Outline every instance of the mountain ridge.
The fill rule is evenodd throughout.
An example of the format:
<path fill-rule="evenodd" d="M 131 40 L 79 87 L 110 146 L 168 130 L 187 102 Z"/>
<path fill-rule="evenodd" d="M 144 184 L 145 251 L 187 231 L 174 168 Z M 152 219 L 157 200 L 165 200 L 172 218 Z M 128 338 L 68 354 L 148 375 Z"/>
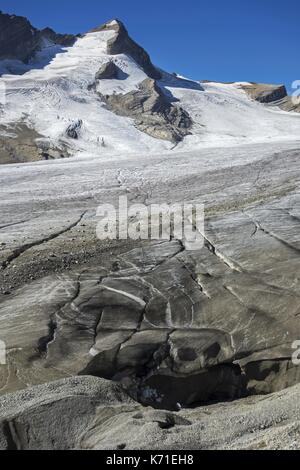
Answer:
<path fill-rule="evenodd" d="M 21 157 L 25 148 L 30 148 L 30 153 L 35 160 L 80 155 L 110 155 L 140 152 L 146 149 L 150 152 L 170 151 L 175 148 L 180 151 L 212 146 L 290 139 L 298 137 L 300 130 L 300 116 L 286 111 L 299 111 L 299 107 L 293 105 L 283 86 L 260 85 L 246 82 L 227 84 L 222 83 L 190 80 L 176 74 L 171 74 L 153 64 L 148 53 L 132 39 L 122 21 L 115 19 L 107 22 L 80 36 L 56 34 L 50 27 L 37 31 L 26 18 L 0 13 L 0 19 L 6 26 L 0 34 L 0 84 L 4 86 L 6 103 L 0 107 L 0 137 L 5 143 L 0 152 L 0 163 L 18 163 L 29 160 Z M 7 28 L 7 23 L 12 23 L 15 28 Z"/>
<path fill-rule="evenodd" d="M 34 27 L 26 17 L 6 14 L 0 10 L 0 59 L 16 59 L 26 63 L 31 59 L 42 46 L 43 39 L 49 39 L 56 44 L 67 46 L 73 45 L 76 39 L 76 36 L 71 34 L 60 34 L 56 33 L 50 28 L 45 28 L 41 30 Z"/>

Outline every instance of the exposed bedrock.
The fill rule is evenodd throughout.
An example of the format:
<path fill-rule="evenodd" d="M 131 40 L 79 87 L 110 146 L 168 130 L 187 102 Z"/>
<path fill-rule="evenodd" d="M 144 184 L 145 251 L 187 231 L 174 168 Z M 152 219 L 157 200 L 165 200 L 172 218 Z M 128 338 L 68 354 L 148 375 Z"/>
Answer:
<path fill-rule="evenodd" d="M 287 93 L 286 89 L 284 85 L 278 85 L 260 84 L 253 83 L 249 84 L 241 85 L 241 86 L 250 96 L 252 98 L 262 103 L 269 103 L 280 100 L 287 97 Z"/>
<path fill-rule="evenodd" d="M 158 85 L 155 80 L 150 79 L 146 79 L 139 85 L 139 89 L 125 94 L 100 95 L 102 100 L 106 103 L 107 107 L 118 115 L 130 117 L 134 118 L 137 127 L 142 131 L 154 137 L 175 142 L 181 141 L 185 136 L 189 134 L 192 126 L 192 121 L 188 113 L 182 108 L 171 103 L 169 99 Z"/>
<path fill-rule="evenodd" d="M 126 54 L 132 57 L 135 61 L 144 71 L 150 78 L 157 79 L 161 79 L 161 74 L 155 67 L 152 63 L 150 58 L 147 52 L 140 46 L 136 42 L 131 39 L 123 23 L 118 20 L 114 20 L 103 25 L 91 31 L 115 30 L 116 34 L 108 42 L 107 49 L 107 53 L 111 55 Z"/>
<path fill-rule="evenodd" d="M 0 59 L 17 59 L 25 62 L 29 60 L 39 45 L 40 38 L 38 30 L 35 29 L 26 18 L 13 15 L 4 14 L 0 11 Z"/>

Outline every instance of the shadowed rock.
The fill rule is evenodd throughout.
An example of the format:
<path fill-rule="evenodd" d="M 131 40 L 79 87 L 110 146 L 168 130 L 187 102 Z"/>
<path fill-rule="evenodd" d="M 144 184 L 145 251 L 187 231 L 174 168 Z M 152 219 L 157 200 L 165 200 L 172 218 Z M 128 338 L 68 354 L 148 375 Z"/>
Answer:
<path fill-rule="evenodd" d="M 46 39 L 50 40 L 55 44 L 59 44 L 63 46 L 71 46 L 76 41 L 76 36 L 70 35 L 56 34 L 52 29 L 48 28 L 41 31 L 33 27 L 29 21 L 24 17 L 6 14 L 0 12 L 0 59 L 8 59 L 19 60 L 27 64 L 29 61 L 43 45 L 43 40 Z"/>
<path fill-rule="evenodd" d="M 282 99 L 286 97 L 287 93 L 286 89 L 284 85 L 254 84 L 241 85 L 241 88 L 247 92 L 251 98 L 262 103 L 271 103 Z"/>
<path fill-rule="evenodd" d="M 114 62 L 110 61 L 101 66 L 101 67 L 95 76 L 96 80 L 109 79 L 118 79 L 123 72 L 121 70 Z"/>
<path fill-rule="evenodd" d="M 75 377 L 50 383 L 5 396 L 0 398 L 0 450 L 100 450 L 141 449 L 178 450 L 178 442 L 181 450 L 202 449 L 299 449 L 299 430 L 300 416 L 299 409 L 300 389 L 299 385 L 267 397 L 253 397 L 235 401 L 173 412 L 142 407 L 129 398 L 125 392 L 116 384 L 92 377 Z"/>

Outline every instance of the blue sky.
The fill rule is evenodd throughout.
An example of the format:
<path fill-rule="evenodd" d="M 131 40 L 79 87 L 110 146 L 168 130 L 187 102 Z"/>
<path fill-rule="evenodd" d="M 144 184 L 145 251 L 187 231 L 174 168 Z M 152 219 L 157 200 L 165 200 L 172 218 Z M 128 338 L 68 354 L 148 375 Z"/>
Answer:
<path fill-rule="evenodd" d="M 145 2 L 134 0 L 44 0 L 0 0 L 0 9 L 5 12 L 27 16 L 35 27 L 49 26 L 59 32 L 84 32 L 113 18 L 119 18 L 125 23 L 132 37 L 147 49 L 154 63 L 171 72 L 177 72 L 195 79 L 207 79 L 225 81 L 240 81 L 244 80 L 271 83 L 285 83 L 290 90 L 291 82 L 300 78 L 299 62 L 300 18 L 300 0 L 180 0 L 155 0 Z"/>

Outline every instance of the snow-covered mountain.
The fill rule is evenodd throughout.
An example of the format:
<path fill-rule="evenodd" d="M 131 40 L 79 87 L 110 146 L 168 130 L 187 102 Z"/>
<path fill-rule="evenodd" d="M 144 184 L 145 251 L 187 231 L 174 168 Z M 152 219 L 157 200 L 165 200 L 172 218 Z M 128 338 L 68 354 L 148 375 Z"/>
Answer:
<path fill-rule="evenodd" d="M 254 85 L 245 83 L 230 84 L 192 81 L 180 76 L 165 72 L 153 66 L 148 54 L 132 40 L 121 22 L 114 20 L 80 37 L 57 35 L 49 28 L 41 32 L 33 28 L 30 35 L 37 40 L 29 41 L 31 56 L 21 54 L 19 59 L 12 46 L 5 56 L 4 38 L 2 33 L 0 44 L 1 58 L 0 64 L 2 100 L 0 111 L 0 163 L 53 158 L 74 155 L 105 155 L 146 151 L 152 153 L 177 149 L 182 151 L 212 146 L 228 146 L 244 143 L 300 139 L 300 114 L 287 112 L 276 106 L 278 98 L 285 98 L 280 94 L 274 94 L 274 88 L 263 90 L 271 99 L 262 100 L 249 91 Z M 10 21 L 15 23 L 18 17 L 12 16 Z M 270 100 L 272 105 L 260 102 Z"/>

